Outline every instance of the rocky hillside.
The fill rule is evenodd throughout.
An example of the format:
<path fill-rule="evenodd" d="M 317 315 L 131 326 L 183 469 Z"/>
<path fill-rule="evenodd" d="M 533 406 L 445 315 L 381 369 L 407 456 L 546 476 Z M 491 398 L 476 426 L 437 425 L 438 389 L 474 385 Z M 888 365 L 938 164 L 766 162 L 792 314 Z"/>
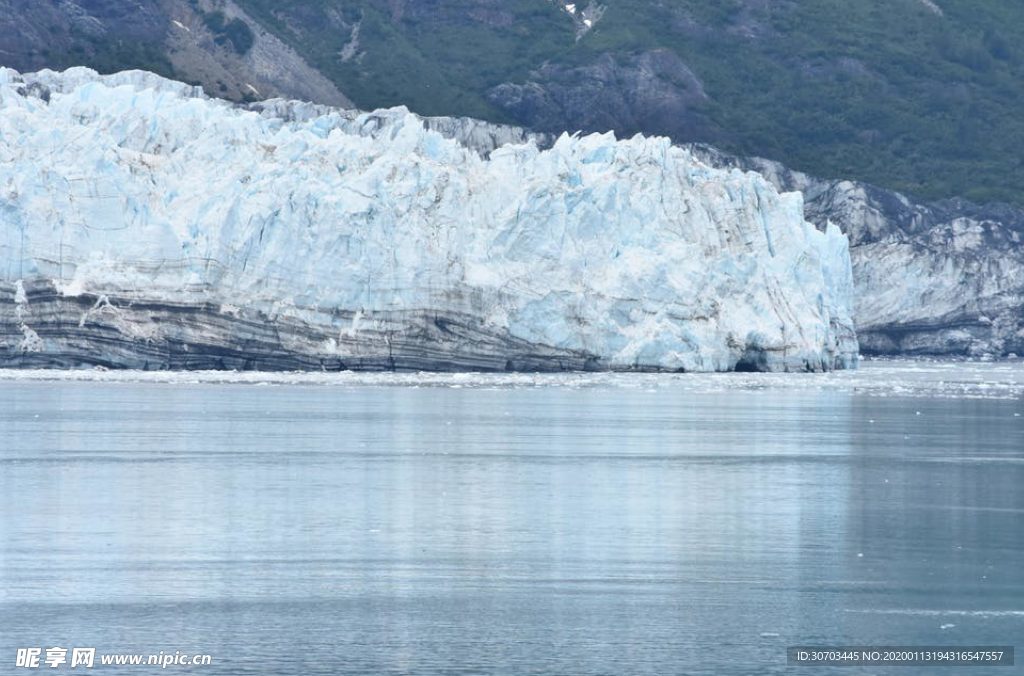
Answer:
<path fill-rule="evenodd" d="M 335 84 L 304 60 L 297 51 L 255 21 L 238 4 L 205 0 L 140 0 L 128 3 L 117 0 L 0 0 L 0 65 L 27 70 L 89 65 L 105 73 L 131 68 L 143 69 L 203 86 L 211 95 L 239 101 L 285 96 L 345 107 L 352 105 Z"/>

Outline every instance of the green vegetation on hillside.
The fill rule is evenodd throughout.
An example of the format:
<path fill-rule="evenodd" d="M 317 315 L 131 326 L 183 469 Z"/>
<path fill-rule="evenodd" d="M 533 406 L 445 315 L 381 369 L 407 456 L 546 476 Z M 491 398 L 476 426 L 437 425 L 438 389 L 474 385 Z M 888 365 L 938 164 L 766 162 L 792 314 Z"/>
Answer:
<path fill-rule="evenodd" d="M 475 20 L 472 15 L 481 0 L 446 0 L 441 7 L 418 14 L 408 12 L 397 18 L 385 3 L 368 0 L 245 0 L 241 3 L 249 13 L 292 45 L 362 108 L 404 105 L 425 115 L 461 115 L 510 122 L 486 102 L 485 93 L 489 88 L 513 78 L 524 78 L 538 65 L 571 49 L 574 32 L 570 21 L 548 0 L 508 0 L 500 8 L 514 18 L 508 25 L 493 25 Z M 356 51 L 347 61 L 340 56 L 351 38 L 350 26 L 359 25 Z"/>
<path fill-rule="evenodd" d="M 222 11 L 202 12 L 203 20 L 208 29 L 213 33 L 215 42 L 222 46 L 230 44 L 237 53 L 243 55 L 248 52 L 254 42 L 254 34 L 248 25 L 242 20 L 237 18 L 227 19 Z"/>
<path fill-rule="evenodd" d="M 75 66 L 87 66 L 102 74 L 134 69 L 145 70 L 170 78 L 175 78 L 176 74 L 161 45 L 148 41 L 125 39 L 113 41 L 88 36 L 81 38 L 66 51 L 43 49 L 50 68 L 61 70 Z"/>
<path fill-rule="evenodd" d="M 980 201 L 1002 200 L 1024 204 L 1024 81 L 1021 70 L 1024 60 L 1024 6 L 992 0 L 945 0 L 941 17 L 917 0 L 842 2 L 818 0 L 797 3 L 787 12 L 776 12 L 767 28 L 774 34 L 764 38 L 722 40 L 720 35 L 703 36 L 673 45 L 704 81 L 715 106 L 714 117 L 729 134 L 725 149 L 772 158 L 817 175 L 857 178 L 925 197 L 963 196 Z M 670 40 L 656 20 L 651 24 L 653 40 Z"/>

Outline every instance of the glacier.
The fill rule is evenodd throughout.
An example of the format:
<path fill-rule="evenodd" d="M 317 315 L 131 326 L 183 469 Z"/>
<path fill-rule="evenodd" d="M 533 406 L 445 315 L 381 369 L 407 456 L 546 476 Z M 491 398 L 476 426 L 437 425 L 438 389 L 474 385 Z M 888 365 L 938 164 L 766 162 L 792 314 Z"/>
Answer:
<path fill-rule="evenodd" d="M 855 366 L 858 348 L 852 316 L 853 287 L 848 241 L 834 224 L 818 228 L 805 220 L 800 193 L 782 193 L 756 173 L 716 168 L 665 138 L 563 135 L 547 145 L 519 130 L 470 120 L 421 118 L 402 108 L 362 112 L 280 100 L 244 107 L 205 96 L 201 89 L 136 70 L 102 76 L 86 68 L 23 74 L 0 67 L 0 366 L 271 370 L 686 371 L 823 371 Z"/>

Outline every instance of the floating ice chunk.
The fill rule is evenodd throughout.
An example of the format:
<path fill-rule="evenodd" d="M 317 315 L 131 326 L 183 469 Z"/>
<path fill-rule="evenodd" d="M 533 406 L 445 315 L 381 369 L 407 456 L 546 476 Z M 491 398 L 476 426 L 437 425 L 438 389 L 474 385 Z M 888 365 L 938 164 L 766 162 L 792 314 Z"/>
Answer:
<path fill-rule="evenodd" d="M 19 345 L 19 349 L 24 352 L 34 353 L 43 351 L 44 347 L 44 343 L 38 333 L 26 324 L 22 323 L 20 327 L 23 337 Z"/>

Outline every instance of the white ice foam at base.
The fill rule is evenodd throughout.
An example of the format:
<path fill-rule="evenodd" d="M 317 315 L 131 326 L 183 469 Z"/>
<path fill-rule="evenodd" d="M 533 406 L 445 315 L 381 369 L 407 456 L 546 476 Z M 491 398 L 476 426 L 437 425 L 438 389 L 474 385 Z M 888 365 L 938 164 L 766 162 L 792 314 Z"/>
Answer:
<path fill-rule="evenodd" d="M 0 369 L 0 382 L 54 382 L 161 383 L 172 385 L 230 384 L 237 385 L 356 387 L 425 387 L 493 389 L 626 389 L 659 393 L 667 391 L 702 393 L 759 392 L 770 398 L 779 393 L 838 394 L 871 397 L 1012 400 L 1024 402 L 1024 362 L 968 362 L 872 360 L 863 363 L 859 369 L 822 374 L 800 375 L 773 373 L 699 373 L 689 374 L 585 373 L 540 374 L 518 373 L 421 373 L 192 371 L 188 372 L 86 369 L 62 371 L 38 369 Z"/>

